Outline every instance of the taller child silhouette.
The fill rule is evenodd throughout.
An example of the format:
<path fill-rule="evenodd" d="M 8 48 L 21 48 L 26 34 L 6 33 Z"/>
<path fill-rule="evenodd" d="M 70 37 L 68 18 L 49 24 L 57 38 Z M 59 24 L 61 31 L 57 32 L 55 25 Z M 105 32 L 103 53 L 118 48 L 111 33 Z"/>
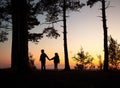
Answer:
<path fill-rule="evenodd" d="M 46 70 L 46 57 L 49 61 L 49 58 L 45 52 L 44 53 L 44 48 L 43 50 L 42 48 L 40 57 L 41 65 L 41 70 Z"/>

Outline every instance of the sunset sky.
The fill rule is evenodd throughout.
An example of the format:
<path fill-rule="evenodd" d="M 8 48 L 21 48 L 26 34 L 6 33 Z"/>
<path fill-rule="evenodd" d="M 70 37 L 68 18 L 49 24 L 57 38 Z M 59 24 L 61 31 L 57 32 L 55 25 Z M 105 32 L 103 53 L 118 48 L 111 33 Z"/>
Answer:
<path fill-rule="evenodd" d="M 103 34 L 102 19 L 98 16 L 101 16 L 101 10 L 99 10 L 101 7 L 101 3 L 97 3 L 91 8 L 90 8 L 87 6 L 83 7 L 80 11 L 81 12 L 72 12 L 68 14 L 69 16 L 67 19 L 67 34 L 68 52 L 70 68 L 74 68 L 76 62 L 74 61 L 73 61 L 72 57 L 73 57 L 79 52 L 81 47 L 82 47 L 85 52 L 87 52 L 95 58 L 97 64 L 98 60 L 97 55 L 101 55 L 103 59 L 103 55 L 104 53 L 103 50 Z M 44 38 L 40 40 L 38 44 L 37 44 L 30 42 L 29 43 L 29 51 L 32 55 L 33 53 L 33 57 L 35 60 L 35 64 L 38 69 L 40 69 L 40 65 L 39 58 L 41 53 L 40 50 L 43 49 L 44 49 L 46 54 L 51 58 L 53 57 L 55 52 L 59 52 L 58 53 L 60 57 L 60 62 L 59 67 L 60 69 L 64 68 L 64 59 L 63 34 L 63 23 L 61 22 L 59 23 L 54 25 L 60 34 L 60 37 L 56 39 L 44 37 Z M 120 43 L 120 0 L 107 0 L 105 1 L 110 1 L 110 5 L 111 7 L 106 10 L 107 19 L 108 35 L 112 35 L 112 37 Z M 10 31 L 9 39 L 10 40 L 3 43 L 0 43 L 0 68 L 6 68 L 11 66 L 11 34 L 12 32 Z M 32 31 L 33 32 L 40 32 L 42 31 L 44 27 L 50 26 L 52 25 L 38 25 L 40 26 L 36 26 Z M 53 61 L 48 61 L 47 59 L 46 67 L 49 68 L 53 69 Z M 42 20 L 42 17 L 41 16 L 37 17 L 41 20 Z M 82 0 L 80 1 L 84 1 L 86 0 Z"/>

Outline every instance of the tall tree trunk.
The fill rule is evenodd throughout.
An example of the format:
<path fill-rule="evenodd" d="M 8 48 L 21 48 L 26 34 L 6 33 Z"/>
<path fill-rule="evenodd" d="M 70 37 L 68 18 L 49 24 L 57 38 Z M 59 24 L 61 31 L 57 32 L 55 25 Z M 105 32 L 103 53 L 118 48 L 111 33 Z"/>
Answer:
<path fill-rule="evenodd" d="M 27 22 L 27 4 L 26 0 L 11 0 L 12 8 L 13 12 L 12 13 L 12 26 L 13 24 L 12 29 L 12 48 L 11 57 L 12 61 L 11 66 L 12 68 L 18 71 L 23 71 L 23 72 L 27 70 L 28 70 L 29 61 L 28 58 L 28 37 Z"/>
<path fill-rule="evenodd" d="M 108 39 L 106 38 L 108 38 L 107 34 L 107 30 L 106 19 L 106 13 L 105 9 L 106 11 L 105 4 L 105 0 L 102 0 L 102 12 L 103 24 L 104 38 L 104 66 L 103 70 L 106 71 L 108 71 Z"/>
<path fill-rule="evenodd" d="M 66 32 L 67 34 L 66 29 L 67 29 L 66 26 L 66 0 L 64 0 L 63 13 L 63 20 L 64 30 L 63 34 L 64 32 L 63 36 L 64 34 L 64 52 L 65 58 L 64 56 L 65 60 L 65 70 L 70 70 L 69 62 L 68 55 L 67 42 L 67 37 Z"/>

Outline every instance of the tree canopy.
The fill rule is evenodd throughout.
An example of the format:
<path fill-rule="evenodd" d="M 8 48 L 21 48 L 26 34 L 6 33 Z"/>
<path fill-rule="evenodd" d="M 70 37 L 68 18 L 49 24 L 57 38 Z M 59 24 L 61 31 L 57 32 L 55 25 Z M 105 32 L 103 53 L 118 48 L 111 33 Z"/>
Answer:
<path fill-rule="evenodd" d="M 116 40 L 110 35 L 108 40 L 109 44 L 108 49 L 109 55 L 108 53 L 109 61 L 109 68 L 112 69 L 119 69 L 120 61 L 120 44 L 116 41 L 118 40 Z"/>

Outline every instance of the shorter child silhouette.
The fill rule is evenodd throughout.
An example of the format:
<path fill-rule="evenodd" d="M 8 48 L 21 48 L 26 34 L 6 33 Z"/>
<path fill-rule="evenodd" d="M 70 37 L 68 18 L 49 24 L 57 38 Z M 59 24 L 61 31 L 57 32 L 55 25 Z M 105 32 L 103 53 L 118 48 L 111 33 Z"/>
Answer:
<path fill-rule="evenodd" d="M 55 53 L 55 56 L 49 60 L 54 60 L 54 69 L 57 70 L 58 70 L 58 65 L 60 62 L 59 56 L 58 53 Z"/>

